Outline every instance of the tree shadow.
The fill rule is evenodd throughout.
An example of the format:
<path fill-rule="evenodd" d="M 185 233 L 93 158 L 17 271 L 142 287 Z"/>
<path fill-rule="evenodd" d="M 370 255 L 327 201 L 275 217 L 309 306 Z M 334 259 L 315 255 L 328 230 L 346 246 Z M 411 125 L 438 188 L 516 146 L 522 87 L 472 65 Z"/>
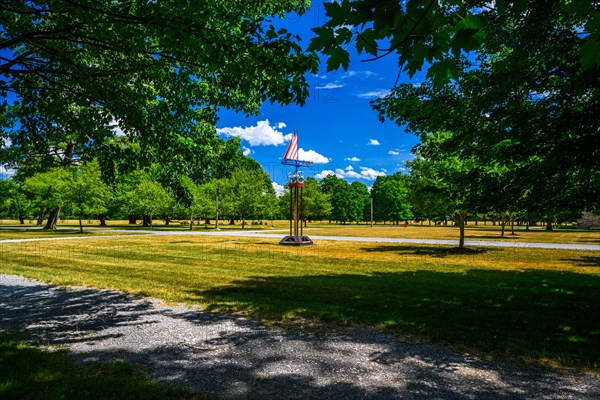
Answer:
<path fill-rule="evenodd" d="M 363 251 L 370 252 L 383 252 L 381 253 L 392 252 L 401 255 L 407 255 L 430 256 L 440 258 L 456 255 L 474 255 L 487 253 L 504 251 L 504 249 L 495 247 L 491 248 L 485 248 L 479 247 L 475 248 L 471 247 L 466 247 L 461 249 L 457 247 L 445 246 L 428 246 L 420 245 L 416 246 L 406 245 L 386 245 L 378 246 L 375 245 L 362 248 Z"/>
<path fill-rule="evenodd" d="M 411 271 L 396 273 L 377 273 L 362 275 L 339 275 L 255 278 L 236 282 L 232 285 L 194 294 L 201 297 L 212 299 L 212 309 L 228 309 L 245 308 L 275 319 L 282 319 L 298 317 L 353 323 L 362 323 L 421 334 L 437 342 L 448 343 L 483 354 L 494 355 L 503 354 L 512 359 L 527 360 L 550 359 L 560 364 L 598 368 L 600 360 L 600 323 L 596 317 L 600 312 L 600 277 L 573 273 L 534 270 L 510 271 L 472 270 L 458 273 L 426 271 Z"/>
<path fill-rule="evenodd" d="M 570 262 L 579 266 L 590 267 L 595 267 L 600 268 L 600 257 L 592 256 L 582 256 L 578 258 L 561 259 L 564 261 Z"/>
<path fill-rule="evenodd" d="M 257 320 L 224 313 L 193 310 L 178 306 L 158 306 L 152 302 L 108 290 L 81 289 L 77 290 L 51 289 L 41 284 L 0 285 L 0 330 L 13 331 L 42 343 L 68 345 L 79 362 L 128 360 L 161 382 L 191 387 L 209 398 L 366 399 L 443 398 L 529 399 L 538 397 L 592 399 L 600 397 L 600 386 L 596 377 L 591 375 L 576 378 L 542 369 L 521 369 L 494 361 L 484 361 L 444 347 L 412 343 L 383 334 L 376 329 L 362 326 L 343 332 L 323 335 L 266 328 Z M 324 313 L 334 320 L 361 320 L 375 324 L 392 321 L 396 327 L 411 327 L 424 332 L 440 329 L 443 337 L 449 330 L 461 338 L 469 340 L 478 335 L 490 339 L 490 346 L 502 350 L 508 340 L 532 339 L 529 334 L 519 335 L 521 328 L 548 333 L 548 327 L 558 322 L 572 325 L 572 334 L 580 334 L 596 324 L 590 316 L 597 313 L 599 278 L 551 273 L 492 273 L 481 271 L 465 274 L 451 274 L 417 271 L 413 272 L 358 275 L 284 277 L 264 277 L 238 282 L 228 287 L 211 290 L 213 309 L 234 302 L 244 302 L 260 313 L 280 316 L 303 309 L 308 317 Z M 555 315 L 557 304 L 565 302 L 570 296 L 577 299 L 563 305 L 567 311 Z M 547 314 L 548 319 L 530 321 L 530 315 L 542 311 Z M 598 353 L 598 338 L 587 337 L 591 348 Z M 537 299 L 524 314 L 517 313 L 532 298 Z M 569 296 L 557 287 L 574 292 Z M 497 309 L 495 315 L 485 315 Z"/>

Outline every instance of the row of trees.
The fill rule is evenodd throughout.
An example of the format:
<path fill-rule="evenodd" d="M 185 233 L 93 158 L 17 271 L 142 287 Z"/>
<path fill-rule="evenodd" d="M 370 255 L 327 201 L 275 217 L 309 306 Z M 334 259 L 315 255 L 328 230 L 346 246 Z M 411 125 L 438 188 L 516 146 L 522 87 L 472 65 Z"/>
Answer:
<path fill-rule="evenodd" d="M 493 210 L 505 221 L 521 218 L 546 220 L 549 224 L 556 218 L 572 219 L 586 209 L 600 214 L 600 128 L 596 111 L 600 108 L 600 67 L 598 3 L 592 0 L 562 1 L 499 0 L 494 2 L 480 0 L 448 1 L 372 2 L 368 0 L 343 0 L 325 5 L 329 21 L 314 30 L 317 34 L 310 47 L 328 57 L 328 69 L 348 68 L 349 59 L 348 46 L 354 45 L 358 53 L 368 54 L 371 60 L 389 56 L 397 57 L 399 70 L 413 76 L 420 68 L 428 69 L 424 82 L 396 85 L 387 96 L 371 103 L 381 119 L 392 121 L 420 138 L 420 145 L 415 149 L 416 159 L 409 164 L 416 189 L 412 194 L 423 199 L 415 204 L 427 204 L 430 210 L 438 208 L 462 225 L 466 215 Z"/>
<path fill-rule="evenodd" d="M 28 177 L 20 182 L 13 180 L 0 180 L 0 217 L 18 217 L 23 224 L 26 218 L 36 218 L 39 225 L 47 217 L 46 229 L 56 229 L 56 216 L 60 214 L 78 219 L 83 233 L 82 219 L 99 218 L 103 226 L 106 219 L 128 219 L 131 224 L 141 218 L 143 225 L 151 227 L 153 219 L 160 218 L 169 223 L 173 220 L 184 221 L 192 227 L 196 220 L 208 222 L 216 216 L 216 194 L 219 190 L 219 208 L 221 219 L 241 220 L 243 228 L 249 219 L 278 219 L 289 218 L 290 202 L 290 190 L 277 199 L 268 177 L 255 162 L 247 158 L 246 167 L 235 169 L 229 177 L 197 184 L 188 176 L 179 176 L 179 182 L 161 183 L 161 168 L 155 164 L 149 168 L 122 175 L 107 185 L 102 178 L 98 164 L 94 161 L 77 167 L 57 168 Z M 497 209 L 498 201 L 485 193 L 498 183 L 495 176 L 484 175 L 470 164 L 454 158 L 433 161 L 419 155 L 407 164 L 411 173 L 407 175 L 399 173 L 377 177 L 370 191 L 363 183 L 356 181 L 350 183 L 331 174 L 320 181 L 308 177 L 303 188 L 304 221 L 325 220 L 341 223 L 373 221 L 398 223 L 414 219 L 440 222 L 452 219 L 459 228 L 462 247 L 464 240 L 464 227 L 467 219 L 480 219 L 496 221 L 502 226 L 502 237 L 507 223 L 518 221 L 533 221 L 550 218 L 547 213 L 540 214 L 533 209 L 510 207 Z M 578 216 L 568 209 L 550 219 L 573 220 Z"/>
<path fill-rule="evenodd" d="M 247 217 L 267 218 L 276 215 L 278 202 L 268 176 L 259 168 L 249 169 L 241 168 L 235 169 L 228 178 L 216 179 L 200 184 L 194 182 L 189 176 L 181 175 L 178 181 L 165 184 L 161 182 L 161 168 L 155 164 L 148 168 L 121 175 L 107 185 L 103 180 L 96 160 L 78 166 L 56 167 L 46 172 L 40 172 L 21 180 L 0 180 L 0 215 L 7 217 L 18 217 L 22 224 L 25 218 L 35 217 L 40 225 L 47 218 L 46 229 L 55 229 L 59 214 L 78 218 L 83 233 L 82 219 L 99 218 L 103 226 L 107 218 L 129 219 L 132 224 L 140 217 L 144 225 L 151 227 L 154 218 L 163 218 L 169 223 L 172 219 L 189 219 L 190 228 L 195 219 L 209 219 L 215 215 L 215 190 L 220 189 L 220 211 L 222 215 L 231 219 L 241 219 L 243 226 Z M 256 165 L 249 160 L 248 165 Z"/>

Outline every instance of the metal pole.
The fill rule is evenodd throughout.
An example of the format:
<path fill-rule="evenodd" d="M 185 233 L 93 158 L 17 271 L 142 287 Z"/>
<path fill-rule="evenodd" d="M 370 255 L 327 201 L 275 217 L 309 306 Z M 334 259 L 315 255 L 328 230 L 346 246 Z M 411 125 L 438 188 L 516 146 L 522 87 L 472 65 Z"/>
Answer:
<path fill-rule="evenodd" d="M 293 193 L 294 189 L 293 186 L 289 185 L 290 191 L 290 236 L 294 235 L 293 234 L 292 230 L 293 218 Z"/>
<path fill-rule="evenodd" d="M 304 235 L 303 234 L 303 186 L 301 186 L 300 189 L 300 208 L 299 212 L 300 216 L 300 236 Z"/>
<path fill-rule="evenodd" d="M 370 211 L 371 223 L 371 227 L 373 227 L 373 199 L 371 196 L 370 201 Z"/>
<path fill-rule="evenodd" d="M 217 187 L 216 190 L 216 230 L 219 230 L 219 199 L 220 187 Z"/>

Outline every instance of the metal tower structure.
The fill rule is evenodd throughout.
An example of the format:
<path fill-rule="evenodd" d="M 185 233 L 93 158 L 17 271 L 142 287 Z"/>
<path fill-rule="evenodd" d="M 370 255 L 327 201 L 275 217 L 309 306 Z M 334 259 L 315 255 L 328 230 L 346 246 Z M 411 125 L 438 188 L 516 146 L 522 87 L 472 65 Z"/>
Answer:
<path fill-rule="evenodd" d="M 296 130 L 294 133 L 281 163 L 284 165 L 293 166 L 295 170 L 288 174 L 288 186 L 290 190 L 290 230 L 289 235 L 284 237 L 280 242 L 281 245 L 288 245 L 303 246 L 312 245 L 313 241 L 307 236 L 303 235 L 303 190 L 305 177 L 300 168 L 306 167 L 310 167 L 313 163 L 298 159 L 298 134 Z"/>

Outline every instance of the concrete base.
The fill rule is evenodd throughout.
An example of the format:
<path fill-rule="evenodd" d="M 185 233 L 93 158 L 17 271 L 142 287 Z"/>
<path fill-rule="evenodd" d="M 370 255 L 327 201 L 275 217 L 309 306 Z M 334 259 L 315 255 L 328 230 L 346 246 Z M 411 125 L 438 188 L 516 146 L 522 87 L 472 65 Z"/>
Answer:
<path fill-rule="evenodd" d="M 307 236 L 286 236 L 278 243 L 281 245 L 305 246 L 308 246 L 313 245 L 313 241 Z"/>

